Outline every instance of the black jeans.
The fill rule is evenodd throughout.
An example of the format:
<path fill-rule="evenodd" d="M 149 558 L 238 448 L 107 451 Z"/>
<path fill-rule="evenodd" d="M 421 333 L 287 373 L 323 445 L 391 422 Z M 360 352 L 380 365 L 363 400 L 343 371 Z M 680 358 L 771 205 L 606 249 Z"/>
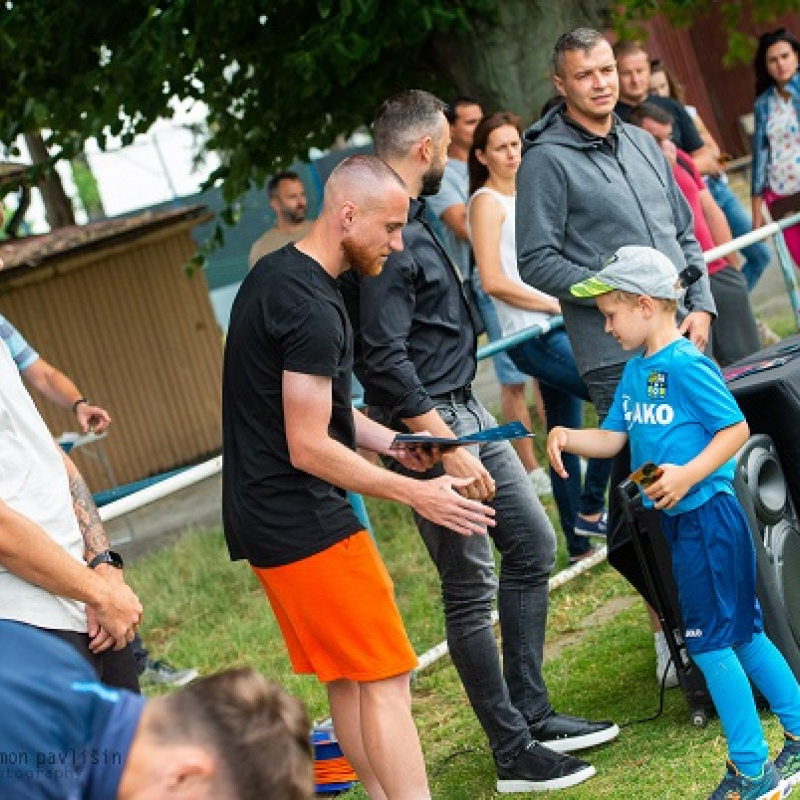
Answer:
<path fill-rule="evenodd" d="M 449 650 L 471 704 L 497 759 L 505 764 L 530 742 L 529 723 L 537 722 L 552 711 L 542 673 L 542 666 L 549 593 L 548 580 L 555 561 L 555 533 L 518 457 L 507 441 L 486 443 L 470 449 L 496 481 L 496 527 L 488 529 L 488 536 L 463 536 L 414 514 L 416 524 L 440 577 Z M 496 421 L 474 397 L 464 403 L 443 403 L 436 406 L 439 414 L 458 437 L 496 426 Z M 491 620 L 495 596 L 498 602 L 503 656 L 502 669 Z M 390 425 L 384 409 L 370 409 L 370 416 Z M 495 574 L 492 540 L 500 556 L 500 578 Z M 419 479 L 422 475 L 405 471 L 396 461 L 389 461 L 390 468 Z"/>
<path fill-rule="evenodd" d="M 93 668 L 102 682 L 112 687 L 126 689 L 140 694 L 137 665 L 131 644 L 121 650 L 115 651 L 110 649 L 96 655 L 89 649 L 89 634 L 66 630 L 40 629 L 53 635 L 73 646 L 88 662 Z"/>

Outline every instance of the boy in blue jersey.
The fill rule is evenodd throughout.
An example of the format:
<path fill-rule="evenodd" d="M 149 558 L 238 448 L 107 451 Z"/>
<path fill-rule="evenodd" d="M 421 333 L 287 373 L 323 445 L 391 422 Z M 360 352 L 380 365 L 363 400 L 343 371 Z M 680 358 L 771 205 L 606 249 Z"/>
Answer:
<path fill-rule="evenodd" d="M 571 452 L 585 457 L 604 458 L 615 456 L 629 439 L 634 470 L 651 461 L 658 466 L 657 479 L 644 489 L 644 502 L 660 510 L 663 533 L 671 551 L 688 652 L 704 674 L 727 739 L 729 754 L 727 773 L 709 800 L 781 800 L 800 779 L 800 687 L 782 655 L 763 632 L 762 614 L 755 592 L 755 553 L 747 521 L 733 490 L 734 455 L 747 440 L 750 431 L 717 366 L 680 335 L 675 322 L 677 303 L 683 291 L 675 265 L 661 253 L 649 247 L 621 247 L 597 275 L 570 288 L 576 298 L 594 298 L 606 321 L 605 328 L 627 351 L 644 347 L 644 352 L 627 363 L 602 430 L 576 430 L 557 427 L 548 435 L 548 454 L 556 472 L 566 477 L 560 453 Z M 771 762 L 747 676 L 764 695 L 785 729 L 785 746 L 775 762 Z"/>

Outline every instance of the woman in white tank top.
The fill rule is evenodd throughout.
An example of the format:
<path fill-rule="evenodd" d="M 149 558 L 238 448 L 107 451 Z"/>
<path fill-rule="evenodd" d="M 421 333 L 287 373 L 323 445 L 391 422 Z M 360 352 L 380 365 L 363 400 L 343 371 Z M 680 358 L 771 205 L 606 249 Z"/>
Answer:
<path fill-rule="evenodd" d="M 521 160 L 521 130 L 519 117 L 509 112 L 500 112 L 483 118 L 477 127 L 469 157 L 470 191 L 468 218 L 472 246 L 482 286 L 495 302 L 504 337 L 535 325 L 542 326 L 561 311 L 558 301 L 523 282 L 518 271 L 515 230 L 516 208 L 516 176 Z M 582 427 L 582 400 L 590 399 L 585 385 L 579 376 L 567 335 L 563 328 L 557 328 L 507 350 L 517 369 L 538 379 L 544 403 L 548 432 L 553 426 Z M 605 495 L 610 469 L 610 460 L 590 460 L 582 490 L 580 464 L 577 456 L 568 456 L 572 462 L 565 465 L 570 477 L 564 480 L 551 471 L 554 496 L 567 543 L 570 563 L 575 563 L 594 551 L 588 536 L 605 536 Z"/>

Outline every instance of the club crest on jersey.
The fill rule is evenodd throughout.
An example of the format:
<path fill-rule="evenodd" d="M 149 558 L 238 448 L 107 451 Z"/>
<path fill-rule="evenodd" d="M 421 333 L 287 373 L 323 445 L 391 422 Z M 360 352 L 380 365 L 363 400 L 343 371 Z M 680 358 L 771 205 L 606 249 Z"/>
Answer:
<path fill-rule="evenodd" d="M 661 400 L 667 398 L 668 378 L 666 371 L 657 371 L 650 372 L 647 378 L 647 395 L 648 399 Z"/>

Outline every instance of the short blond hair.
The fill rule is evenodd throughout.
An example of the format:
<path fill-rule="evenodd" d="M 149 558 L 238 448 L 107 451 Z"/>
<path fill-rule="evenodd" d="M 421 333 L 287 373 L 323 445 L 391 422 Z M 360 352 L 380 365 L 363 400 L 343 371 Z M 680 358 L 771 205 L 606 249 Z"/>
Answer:
<path fill-rule="evenodd" d="M 605 296 L 610 296 L 617 301 L 632 306 L 636 304 L 639 297 L 648 295 L 644 295 L 633 293 L 618 289 L 614 289 Z M 666 312 L 671 312 L 674 314 L 677 312 L 678 302 L 674 299 L 650 297 Z"/>
<path fill-rule="evenodd" d="M 190 742 L 208 748 L 215 756 L 221 768 L 214 787 L 215 797 L 227 800 L 262 800 L 267 797 L 285 800 L 311 800 L 314 795 L 313 761 L 310 735 L 311 727 L 305 706 L 277 683 L 248 668 L 236 668 L 206 677 L 181 690 L 153 701 L 160 704 L 161 712 L 154 722 L 154 732 L 165 746 Z"/>

